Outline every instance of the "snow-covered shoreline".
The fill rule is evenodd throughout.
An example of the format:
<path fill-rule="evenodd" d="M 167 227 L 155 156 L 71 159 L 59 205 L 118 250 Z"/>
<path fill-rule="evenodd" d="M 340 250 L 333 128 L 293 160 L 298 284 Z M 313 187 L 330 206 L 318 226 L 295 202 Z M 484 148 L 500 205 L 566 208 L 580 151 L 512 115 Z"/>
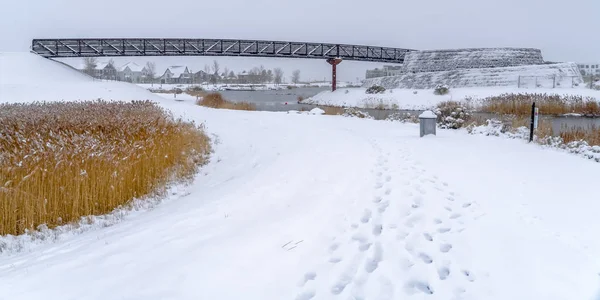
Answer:
<path fill-rule="evenodd" d="M 371 108 L 393 109 L 406 110 L 421 110 L 430 109 L 440 103 L 446 101 L 477 101 L 491 96 L 495 96 L 507 93 L 533 93 L 567 95 L 580 95 L 584 97 L 593 97 L 600 101 L 600 91 L 583 88 L 561 89 L 545 89 L 541 88 L 531 89 L 505 88 L 462 88 L 450 89 L 450 93 L 446 95 L 435 95 L 433 89 L 427 90 L 394 89 L 388 90 L 381 94 L 366 94 L 366 88 L 340 88 L 334 92 L 326 91 L 320 93 L 312 97 L 303 100 L 302 103 L 340 107 Z M 471 104 L 478 104 L 475 102 Z"/>

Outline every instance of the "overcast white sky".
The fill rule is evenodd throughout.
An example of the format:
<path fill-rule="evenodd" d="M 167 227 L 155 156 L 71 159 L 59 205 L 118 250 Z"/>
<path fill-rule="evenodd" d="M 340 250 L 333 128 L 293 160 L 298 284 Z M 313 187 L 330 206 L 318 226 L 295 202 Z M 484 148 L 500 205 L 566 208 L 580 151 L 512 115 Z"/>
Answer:
<path fill-rule="evenodd" d="M 600 0 L 412 0 L 326 1 L 320 0 L 280 1 L 264 0 L 226 0 L 222 1 L 192 0 L 109 0 L 95 1 L 73 0 L 0 0 L 0 51 L 28 51 L 32 38 L 110 37 L 158 37 L 268 39 L 319 42 L 350 43 L 423 49 L 478 47 L 539 47 L 547 61 L 600 61 Z M 304 79 L 329 77 L 329 66 L 321 60 L 277 60 L 253 58 L 219 58 L 221 64 L 237 71 L 261 64 L 268 68 L 282 66 L 288 75 L 296 68 L 301 70 Z M 347 62 L 340 64 L 338 80 L 353 80 L 364 75 L 364 70 L 382 64 Z M 158 65 L 187 64 L 199 70 L 214 58 L 172 58 L 141 58 L 140 63 L 150 59 L 156 60 Z"/>

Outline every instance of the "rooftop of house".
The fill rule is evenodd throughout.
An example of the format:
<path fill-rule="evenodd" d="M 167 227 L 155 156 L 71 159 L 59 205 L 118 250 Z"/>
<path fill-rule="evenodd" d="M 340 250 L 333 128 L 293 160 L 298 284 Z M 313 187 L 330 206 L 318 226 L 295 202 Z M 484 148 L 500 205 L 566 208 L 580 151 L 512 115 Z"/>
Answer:
<path fill-rule="evenodd" d="M 180 77 L 183 73 L 187 71 L 189 72 L 187 67 L 181 66 L 172 66 L 168 68 L 171 72 L 172 73 L 172 77 L 176 78 Z"/>
<path fill-rule="evenodd" d="M 140 72 L 143 70 L 144 66 L 142 66 L 134 62 L 129 62 L 119 67 L 118 71 L 124 71 L 128 66 L 130 70 L 134 72 Z"/>

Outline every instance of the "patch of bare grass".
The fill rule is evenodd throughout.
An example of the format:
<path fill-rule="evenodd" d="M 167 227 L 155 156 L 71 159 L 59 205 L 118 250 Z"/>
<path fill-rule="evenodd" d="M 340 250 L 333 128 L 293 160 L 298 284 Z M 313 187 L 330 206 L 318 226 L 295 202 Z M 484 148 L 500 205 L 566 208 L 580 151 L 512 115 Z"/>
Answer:
<path fill-rule="evenodd" d="M 220 93 L 212 93 L 204 96 L 195 103 L 198 105 L 212 108 L 221 109 L 241 110 L 250 111 L 255 111 L 256 107 L 254 104 L 246 102 L 232 102 L 225 99 L 223 97 Z"/>
<path fill-rule="evenodd" d="M 19 104 L 0 104 L 0 234 L 18 235 L 44 224 L 51 228 L 55 226 L 79 220 L 82 216 L 106 214 L 136 198 L 159 192 L 172 181 L 191 178 L 206 160 L 210 151 L 210 141 L 201 128 L 196 125 L 175 118 L 162 108 L 148 101 L 120 102 L 93 101 Z"/>
<path fill-rule="evenodd" d="M 325 111 L 324 115 L 342 115 L 345 113 L 345 109 L 341 107 L 328 106 L 319 107 Z"/>

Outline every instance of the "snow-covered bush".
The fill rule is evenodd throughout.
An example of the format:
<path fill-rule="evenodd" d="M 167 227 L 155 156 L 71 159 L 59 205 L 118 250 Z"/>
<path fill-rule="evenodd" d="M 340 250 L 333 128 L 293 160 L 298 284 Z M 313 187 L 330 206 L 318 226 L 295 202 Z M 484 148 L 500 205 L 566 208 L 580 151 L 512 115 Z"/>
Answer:
<path fill-rule="evenodd" d="M 505 122 L 495 119 L 486 120 L 487 125 L 478 125 L 480 126 L 471 125 L 467 126 L 467 131 L 471 134 L 479 134 L 487 136 L 504 136 L 515 139 L 528 139 L 529 135 L 529 129 L 525 127 L 520 127 L 513 129 L 510 123 Z"/>
<path fill-rule="evenodd" d="M 357 110 L 359 109 L 353 108 L 347 108 L 344 113 L 343 116 L 348 117 L 352 117 L 368 119 L 373 119 L 373 117 L 368 114 L 370 113 Z"/>
<path fill-rule="evenodd" d="M 445 95 L 449 93 L 449 87 L 446 85 L 437 85 L 434 90 L 434 94 L 437 95 Z"/>
<path fill-rule="evenodd" d="M 440 102 L 434 111 L 438 117 L 437 121 L 440 127 L 444 129 L 457 129 L 462 127 L 471 118 L 471 114 L 468 111 L 466 107 L 459 102 L 452 101 Z"/>
<path fill-rule="evenodd" d="M 394 113 L 388 116 L 385 120 L 388 121 L 396 122 L 409 123 L 418 123 L 419 121 L 418 117 L 419 116 L 408 113 L 403 113 L 397 112 L 399 113 Z"/>
<path fill-rule="evenodd" d="M 366 94 L 383 94 L 386 90 L 384 87 L 377 85 L 373 85 L 366 90 Z"/>

